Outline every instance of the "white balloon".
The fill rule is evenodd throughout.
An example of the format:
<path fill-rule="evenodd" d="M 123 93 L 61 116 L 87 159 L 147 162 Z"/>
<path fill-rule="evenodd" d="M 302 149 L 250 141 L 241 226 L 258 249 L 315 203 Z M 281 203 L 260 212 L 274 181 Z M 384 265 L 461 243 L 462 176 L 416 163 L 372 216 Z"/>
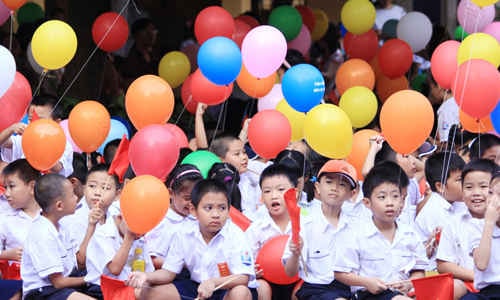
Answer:
<path fill-rule="evenodd" d="M 431 39 L 433 28 L 432 24 L 428 17 L 424 14 L 420 12 L 409 12 L 399 20 L 397 27 L 397 37 L 402 40 L 408 43 L 411 47 L 413 52 L 417 52 L 425 48 Z"/>
<path fill-rule="evenodd" d="M 259 112 L 263 110 L 271 109 L 275 109 L 277 105 L 284 97 L 282 91 L 281 84 L 275 84 L 269 93 L 258 99 L 257 105 L 258 109 Z"/>
<path fill-rule="evenodd" d="M 27 50 L 27 55 L 28 61 L 33 70 L 37 73 L 40 74 L 42 73 L 44 69 L 36 62 L 33 56 L 31 45 L 31 41 L 28 45 Z"/>
<path fill-rule="evenodd" d="M 16 65 L 15 60 L 11 52 L 6 48 L 0 45 L 0 97 L 2 97 L 6 91 L 7 91 L 14 81 L 16 72 Z"/>

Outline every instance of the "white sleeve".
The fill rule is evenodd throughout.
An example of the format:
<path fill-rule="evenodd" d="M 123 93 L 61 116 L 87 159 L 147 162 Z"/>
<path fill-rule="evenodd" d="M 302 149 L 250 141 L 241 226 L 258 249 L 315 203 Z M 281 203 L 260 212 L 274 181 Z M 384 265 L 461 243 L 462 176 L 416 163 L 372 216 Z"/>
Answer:
<path fill-rule="evenodd" d="M 64 268 L 62 259 L 60 256 L 60 252 L 57 248 L 60 242 L 55 239 L 53 235 L 38 236 L 30 235 L 31 240 L 27 242 L 24 255 L 29 255 L 36 273 L 42 278 L 48 277 L 49 275 L 57 273 L 64 273 Z"/>
<path fill-rule="evenodd" d="M 455 246 L 457 242 L 455 234 L 453 230 L 452 223 L 451 223 L 446 226 L 443 229 L 440 237 L 440 241 L 438 247 L 436 255 L 436 259 L 457 264 L 458 264 L 459 260 L 457 256 L 457 250 Z"/>
<path fill-rule="evenodd" d="M 73 164 L 72 166 L 73 158 L 73 149 L 71 143 L 69 143 L 66 139 L 65 149 L 60 161 L 62 165 L 62 170 L 58 173 L 66 177 L 70 176 L 73 172 Z"/>
<path fill-rule="evenodd" d="M 336 254 L 333 267 L 334 271 L 350 273 L 351 272 L 356 272 L 360 269 L 359 248 L 356 237 L 356 233 L 353 229 L 349 229 L 340 233 L 336 241 L 343 241 L 337 244 Z"/>
<path fill-rule="evenodd" d="M 91 238 L 87 247 L 86 258 L 86 265 L 88 273 L 85 277 L 85 281 L 94 283 L 98 282 L 99 278 L 101 274 L 106 273 L 105 270 L 109 262 L 111 262 L 115 255 L 116 251 L 113 246 L 113 242 L 110 237 L 106 237 L 96 232 Z"/>
<path fill-rule="evenodd" d="M 184 257 L 184 251 L 182 245 L 182 238 L 177 231 L 172 239 L 172 244 L 170 248 L 169 247 L 169 252 L 163 263 L 162 268 L 171 272 L 178 274 L 181 272 L 185 262 Z"/>

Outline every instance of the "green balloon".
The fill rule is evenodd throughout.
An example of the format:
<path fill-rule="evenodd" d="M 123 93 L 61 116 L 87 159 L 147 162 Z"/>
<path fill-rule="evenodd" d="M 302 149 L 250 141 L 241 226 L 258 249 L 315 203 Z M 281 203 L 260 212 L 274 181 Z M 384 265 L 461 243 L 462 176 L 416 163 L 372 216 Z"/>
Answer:
<path fill-rule="evenodd" d="M 277 7 L 271 11 L 269 18 L 269 25 L 273 26 L 280 30 L 284 35 L 287 41 L 290 41 L 296 38 L 299 34 L 303 23 L 302 18 L 298 10 L 291 6 L 287 5 L 283 5 Z"/>
<path fill-rule="evenodd" d="M 221 162 L 220 158 L 212 152 L 204 150 L 199 150 L 189 154 L 182 160 L 181 164 L 191 164 L 197 167 L 200 171 L 204 179 L 206 179 L 209 171 L 213 165 L 213 164 Z"/>
<path fill-rule="evenodd" d="M 462 26 L 458 26 L 455 30 L 454 35 L 454 39 L 458 41 L 461 41 L 466 38 L 469 34 L 464 30 Z"/>
<path fill-rule="evenodd" d="M 28 2 L 19 8 L 19 9 L 17 13 L 17 20 L 19 24 L 28 23 L 32 23 L 44 18 L 45 14 L 42 8 L 37 4 L 32 2 Z"/>
<path fill-rule="evenodd" d="M 391 19 L 387 21 L 386 21 L 383 26 L 382 28 L 382 32 L 385 38 L 397 38 L 397 26 L 399 22 L 399 20 L 395 19 Z"/>

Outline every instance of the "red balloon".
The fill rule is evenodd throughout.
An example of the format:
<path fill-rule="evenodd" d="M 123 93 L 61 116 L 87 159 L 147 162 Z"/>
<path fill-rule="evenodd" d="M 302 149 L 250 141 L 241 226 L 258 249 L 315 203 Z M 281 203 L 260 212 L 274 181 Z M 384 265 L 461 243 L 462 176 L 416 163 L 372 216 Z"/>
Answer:
<path fill-rule="evenodd" d="M 378 44 L 378 38 L 377 33 L 373 30 L 369 30 L 368 32 L 358 35 L 352 34 L 351 32 L 347 32 L 344 38 L 344 47 L 347 54 L 350 58 L 359 58 L 364 60 L 368 62 L 377 54 Z"/>
<path fill-rule="evenodd" d="M 455 100 L 462 111 L 472 117 L 480 119 L 490 114 L 495 108 L 500 98 L 500 74 L 494 66 L 485 60 L 477 59 L 472 59 L 461 64 L 458 68 L 452 90 Z"/>
<path fill-rule="evenodd" d="M 242 43 L 244 38 L 249 31 L 251 30 L 251 26 L 249 25 L 245 22 L 241 20 L 237 19 L 235 19 L 235 30 L 232 36 L 232 40 L 241 48 Z"/>
<path fill-rule="evenodd" d="M 378 53 L 378 60 L 380 68 L 383 74 L 387 77 L 393 79 L 404 75 L 409 69 L 413 61 L 413 53 L 411 48 L 405 41 L 398 39 L 391 39 L 384 43 L 384 44 L 380 49 Z"/>
<path fill-rule="evenodd" d="M 313 11 L 308 7 L 304 5 L 299 5 L 295 7 L 298 10 L 302 17 L 303 24 L 308 28 L 310 32 L 312 32 L 315 26 L 316 20 Z"/>
<path fill-rule="evenodd" d="M 235 30 L 235 26 L 233 18 L 229 12 L 223 8 L 219 6 L 209 6 L 201 11 L 196 17 L 194 27 L 195 35 L 199 44 L 201 44 L 208 39 L 217 36 L 223 36 L 229 38 L 231 38 Z"/>
<path fill-rule="evenodd" d="M 9 8 L 13 11 L 17 10 L 18 9 L 26 3 L 26 0 L 0 0 L 1 1 L 3 2 L 5 6 Z"/>
<path fill-rule="evenodd" d="M 92 35 L 94 42 L 98 45 L 101 50 L 108 52 L 112 52 L 117 50 L 124 46 L 127 41 L 129 32 L 129 27 L 127 21 L 120 15 L 114 12 L 107 12 L 100 15 L 94 22 L 92 29 Z"/>
<path fill-rule="evenodd" d="M 206 77 L 205 78 L 199 69 L 192 74 L 191 83 L 191 88 L 192 96 L 193 100 L 199 102 L 204 103 L 208 105 L 215 105 L 219 104 L 223 102 L 231 95 L 233 88 L 233 83 L 226 85 L 217 85 L 208 80 Z"/>
<path fill-rule="evenodd" d="M 431 72 L 433 76 L 436 81 L 442 88 L 446 89 L 450 89 L 454 81 L 457 69 L 458 68 L 457 59 L 458 48 L 460 47 L 460 42 L 452 40 L 450 40 L 442 43 L 435 49 L 432 55 L 431 60 Z"/>
<path fill-rule="evenodd" d="M 286 274 L 281 258 L 287 244 L 288 238 L 289 240 L 289 235 L 280 235 L 271 239 L 264 243 L 258 254 L 256 259 L 256 263 L 259 264 L 263 271 L 263 278 L 268 281 L 272 283 L 283 285 L 291 284 L 299 280 L 298 275 L 290 277 Z"/>
<path fill-rule="evenodd" d="M 237 17 L 236 20 L 240 20 L 243 21 L 249 25 L 250 25 L 251 29 L 252 29 L 260 25 L 259 21 L 256 19 L 248 15 L 241 15 Z"/>
<path fill-rule="evenodd" d="M 253 150 L 262 158 L 271 159 L 276 157 L 276 155 L 287 147 L 291 139 L 291 126 L 288 120 L 281 112 L 274 110 L 262 110 L 255 115 L 249 123 L 248 132 L 248 140 Z"/>
<path fill-rule="evenodd" d="M 153 124 L 142 128 L 135 134 L 130 143 L 129 150 L 129 158 L 132 168 L 137 175 L 152 175 L 164 181 L 176 164 L 179 157 L 179 146 L 176 137 L 165 125 Z"/>
<path fill-rule="evenodd" d="M 181 99 L 184 106 L 187 111 L 192 114 L 195 114 L 197 109 L 198 102 L 193 99 L 191 90 L 191 86 L 193 74 L 190 74 L 185 80 L 182 85 L 181 90 Z"/>
<path fill-rule="evenodd" d="M 188 138 L 187 137 L 183 130 L 178 126 L 174 124 L 168 123 L 163 126 L 166 126 L 175 137 L 178 145 L 179 145 L 180 148 L 188 148 L 189 146 Z"/>
<path fill-rule="evenodd" d="M 14 80 L 9 88 L 0 99 L 0 131 L 2 131 L 11 125 L 21 120 L 25 114 L 32 98 L 32 91 L 29 83 L 25 77 L 20 73 L 16 72 Z"/>

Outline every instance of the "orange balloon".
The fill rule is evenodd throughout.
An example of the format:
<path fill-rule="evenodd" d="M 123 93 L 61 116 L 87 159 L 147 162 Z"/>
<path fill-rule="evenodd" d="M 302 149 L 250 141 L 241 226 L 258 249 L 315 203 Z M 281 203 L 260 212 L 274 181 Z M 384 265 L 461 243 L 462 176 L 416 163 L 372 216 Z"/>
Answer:
<path fill-rule="evenodd" d="M 66 144 L 66 138 L 62 127 L 55 121 L 48 119 L 40 119 L 28 124 L 22 136 L 22 149 L 28 162 L 36 169 L 42 171 L 48 170 L 58 162 L 62 156 L 64 152 Z"/>
<path fill-rule="evenodd" d="M 335 82 L 338 90 L 341 95 L 348 89 L 355 86 L 364 86 L 372 90 L 375 85 L 375 74 L 372 68 L 368 63 L 361 59 L 350 59 L 341 65 L 337 72 Z"/>
<path fill-rule="evenodd" d="M 362 168 L 369 150 L 370 146 L 370 138 L 371 138 L 379 134 L 377 131 L 369 129 L 364 129 L 354 133 L 353 138 L 353 143 L 351 152 L 346 159 L 350 164 L 354 166 L 357 172 L 359 178 L 358 179 L 362 180 Z"/>
<path fill-rule="evenodd" d="M 468 115 L 464 112 L 460 110 L 459 115 L 460 122 L 465 130 L 475 133 L 484 133 L 495 130 L 491 120 L 490 115 L 487 115 L 487 116 L 480 119 L 475 118 Z"/>
<path fill-rule="evenodd" d="M 402 90 L 408 89 L 409 85 L 408 81 L 405 76 L 403 76 L 393 79 L 387 77 L 382 75 L 381 77 L 377 77 L 376 86 L 376 92 L 383 104 L 387 98 L 396 92 Z"/>
<path fill-rule="evenodd" d="M 168 190 L 163 182 L 159 179 L 151 175 L 139 175 L 125 185 L 120 197 L 120 206 L 122 214 L 130 230 L 137 234 L 144 234 L 158 225 L 166 214 L 169 207 L 170 196 Z"/>
<path fill-rule="evenodd" d="M 109 132 L 111 124 L 110 121 L 110 115 L 103 105 L 96 101 L 89 100 L 81 102 L 74 107 L 71 111 L 68 118 L 68 127 L 72 138 L 76 145 L 84 152 L 89 153 L 93 152 L 99 148 L 105 140 Z"/>
<path fill-rule="evenodd" d="M 155 124 L 165 124 L 172 115 L 174 106 L 174 97 L 172 89 L 167 82 L 158 76 L 152 75 L 145 75 L 136 79 L 129 87 L 126 93 L 125 100 L 125 106 L 127 114 L 136 129 L 140 129 L 148 125 Z"/>
<path fill-rule="evenodd" d="M 18 9 L 26 3 L 26 0 L 0 0 L 1 1 L 5 4 L 4 5 L 14 11 Z"/>
<path fill-rule="evenodd" d="M 396 152 L 403 154 L 408 154 L 413 152 L 421 146 L 428 137 L 432 129 L 434 121 L 434 115 L 432 107 L 430 103 L 426 97 L 420 93 L 412 90 L 403 90 L 395 93 L 389 97 L 383 105 L 380 114 L 380 122 L 382 133 L 389 144 Z"/>
<path fill-rule="evenodd" d="M 264 96 L 268 94 L 271 90 L 276 80 L 276 72 L 264 78 L 257 78 L 250 74 L 243 64 L 241 70 L 236 80 L 239 87 L 248 95 L 254 98 L 259 98 Z"/>

